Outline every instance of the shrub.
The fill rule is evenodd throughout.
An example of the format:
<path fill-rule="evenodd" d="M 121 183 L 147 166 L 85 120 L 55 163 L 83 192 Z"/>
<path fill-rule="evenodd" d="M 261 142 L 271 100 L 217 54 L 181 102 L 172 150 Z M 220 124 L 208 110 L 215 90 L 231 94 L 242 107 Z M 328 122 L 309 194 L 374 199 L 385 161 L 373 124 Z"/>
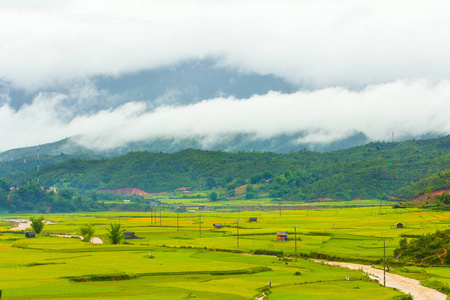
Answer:
<path fill-rule="evenodd" d="M 83 238 L 83 241 L 86 242 L 90 242 L 92 237 L 93 236 L 95 231 L 92 225 L 90 224 L 83 226 L 80 229 L 80 234 Z"/>
<path fill-rule="evenodd" d="M 38 235 L 43 229 L 45 224 L 44 221 L 45 220 L 44 216 L 41 216 L 37 218 L 31 217 L 29 219 L 31 222 L 31 226 L 35 233 L 36 232 Z"/>
<path fill-rule="evenodd" d="M 123 235 L 124 229 L 121 229 L 121 224 L 113 223 L 115 224 L 110 223 L 111 228 L 110 229 L 106 229 L 108 232 L 108 237 L 110 240 L 112 244 L 119 244 L 122 240 L 124 238 Z"/>

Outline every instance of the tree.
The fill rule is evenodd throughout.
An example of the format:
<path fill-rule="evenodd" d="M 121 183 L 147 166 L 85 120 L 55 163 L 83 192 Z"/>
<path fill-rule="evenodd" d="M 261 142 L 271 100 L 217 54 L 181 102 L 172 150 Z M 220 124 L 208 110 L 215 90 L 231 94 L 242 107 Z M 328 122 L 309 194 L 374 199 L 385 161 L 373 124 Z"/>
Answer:
<path fill-rule="evenodd" d="M 59 192 L 59 195 L 63 198 L 67 200 L 71 200 L 75 195 L 75 193 L 74 189 L 70 188 L 66 189 L 64 189 Z"/>
<path fill-rule="evenodd" d="M 112 244 L 118 244 L 122 241 L 123 237 L 123 233 L 125 230 L 121 228 L 121 224 L 113 223 L 115 224 L 110 223 L 110 229 L 106 229 L 108 232 L 108 237 L 110 240 Z"/>
<path fill-rule="evenodd" d="M 0 190 L 2 190 L 6 193 L 8 193 L 11 186 L 10 182 L 3 178 L 0 178 Z"/>
<path fill-rule="evenodd" d="M 80 230 L 80 234 L 83 238 L 83 241 L 86 242 L 90 242 L 92 237 L 93 236 L 95 231 L 92 225 L 91 224 L 87 224 L 87 225 L 81 227 Z"/>
<path fill-rule="evenodd" d="M 208 197 L 210 200 L 211 201 L 217 201 L 218 199 L 218 194 L 215 192 L 213 192 L 209 194 Z"/>
<path fill-rule="evenodd" d="M 207 178 L 206 183 L 206 189 L 209 190 L 213 189 L 217 184 L 214 178 Z"/>
<path fill-rule="evenodd" d="M 44 221 L 45 220 L 44 216 L 41 216 L 37 218 L 31 217 L 29 219 L 31 222 L 31 226 L 35 233 L 36 232 L 38 235 L 43 229 L 45 224 Z"/>
<path fill-rule="evenodd" d="M 256 199 L 257 197 L 257 192 L 252 185 L 247 185 L 246 188 L 246 199 Z"/>

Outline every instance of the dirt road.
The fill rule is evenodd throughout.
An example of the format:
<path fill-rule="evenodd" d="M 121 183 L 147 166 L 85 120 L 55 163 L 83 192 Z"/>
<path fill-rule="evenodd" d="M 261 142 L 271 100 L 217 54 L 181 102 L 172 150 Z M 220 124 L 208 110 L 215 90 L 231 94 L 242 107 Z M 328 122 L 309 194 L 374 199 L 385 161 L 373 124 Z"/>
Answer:
<path fill-rule="evenodd" d="M 22 220 L 18 219 L 5 219 L 5 220 L 14 222 L 16 223 L 14 227 L 8 228 L 10 230 L 16 230 L 20 231 L 25 230 L 31 227 L 31 221 L 23 219 Z"/>
<path fill-rule="evenodd" d="M 437 291 L 420 285 L 420 281 L 395 274 L 393 274 L 386 272 L 386 286 L 395 288 L 407 294 L 411 294 L 415 300 L 443 300 L 447 299 L 447 295 L 444 294 Z M 329 265 L 342 267 L 351 269 L 360 270 L 368 274 L 372 275 L 371 278 L 378 280 L 383 285 L 383 270 L 377 269 L 367 265 L 363 265 L 351 263 L 335 262 L 315 260 L 314 261 L 318 262 L 322 262 Z"/>
<path fill-rule="evenodd" d="M 13 227 L 8 229 L 11 230 L 19 230 L 17 231 L 25 230 L 31 227 L 31 221 L 23 219 L 22 220 L 16 219 L 9 219 L 7 220 L 12 221 L 16 223 L 17 224 Z M 72 237 L 83 239 L 81 236 L 75 235 L 52 234 L 51 234 L 50 235 L 59 237 L 70 238 L 74 238 Z M 91 241 L 90 242 L 94 244 L 103 244 L 103 242 L 101 238 L 97 237 L 92 237 Z M 46 221 L 45 220 L 45 224 L 53 224 L 56 222 Z"/>

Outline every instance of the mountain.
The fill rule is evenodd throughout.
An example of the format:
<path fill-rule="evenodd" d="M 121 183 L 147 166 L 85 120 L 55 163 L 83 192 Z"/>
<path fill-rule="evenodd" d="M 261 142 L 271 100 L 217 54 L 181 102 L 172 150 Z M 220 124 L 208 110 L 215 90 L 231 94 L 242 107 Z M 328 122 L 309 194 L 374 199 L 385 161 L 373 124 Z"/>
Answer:
<path fill-rule="evenodd" d="M 358 145 L 362 145 L 368 142 L 368 138 L 363 133 L 358 133 L 341 140 L 332 143 L 317 145 L 318 144 L 298 143 L 298 139 L 304 136 L 304 132 L 295 134 L 285 134 L 266 139 L 254 137 L 250 134 L 243 134 L 225 135 L 221 139 L 206 142 L 200 139 L 179 139 L 175 138 L 155 139 L 151 139 L 146 141 L 129 143 L 123 146 L 107 150 L 97 150 L 82 146 L 79 140 L 83 138 L 80 136 L 68 138 L 52 143 L 44 144 L 39 146 L 39 151 L 37 146 L 28 147 L 13 149 L 0 153 L 0 161 L 8 161 L 21 158 L 37 156 L 38 152 L 42 155 L 47 155 L 54 156 L 63 154 L 68 155 L 88 155 L 106 158 L 125 154 L 134 151 L 143 151 L 172 153 L 191 148 L 205 150 L 210 150 L 231 152 L 244 151 L 254 151 L 284 153 L 306 150 L 325 152 L 353 147 Z"/>
<path fill-rule="evenodd" d="M 271 179 L 263 187 L 277 198 L 307 199 L 325 197 L 344 199 L 379 197 L 386 195 L 398 195 L 398 190 L 433 174 L 450 168 L 450 136 L 445 137 L 425 140 L 413 140 L 402 142 L 375 142 L 348 149 L 323 153 L 304 150 L 285 154 L 268 152 L 240 152 L 206 151 L 194 149 L 188 149 L 173 153 L 151 152 L 139 151 L 108 159 L 85 160 L 80 158 L 46 166 L 41 169 L 41 183 L 58 187 L 72 187 L 77 189 L 92 190 L 103 188 L 117 188 L 130 187 L 139 188 L 147 192 L 159 192 L 173 190 L 182 186 L 209 188 L 216 186 L 229 187 L 235 184 L 258 183 L 262 178 Z M 24 180 L 19 175 L 13 179 L 17 181 Z"/>

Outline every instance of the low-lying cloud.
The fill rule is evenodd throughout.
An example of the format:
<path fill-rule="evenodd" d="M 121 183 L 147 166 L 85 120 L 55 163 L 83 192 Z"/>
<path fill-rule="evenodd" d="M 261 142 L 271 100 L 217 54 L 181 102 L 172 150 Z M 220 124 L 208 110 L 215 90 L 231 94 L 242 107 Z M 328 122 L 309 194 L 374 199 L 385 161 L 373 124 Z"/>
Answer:
<path fill-rule="evenodd" d="M 165 105 L 154 108 L 144 102 L 130 102 L 113 109 L 73 116 L 70 120 L 61 111 L 61 104 L 71 95 L 55 94 L 41 94 L 35 98 L 32 104 L 24 106 L 16 112 L 7 103 L 0 106 L 0 127 L 15 129 L 0 131 L 0 138 L 5 149 L 55 141 L 69 136 L 82 135 L 79 139 L 79 143 L 91 149 L 104 150 L 124 145 L 129 142 L 142 141 L 157 138 L 195 138 L 206 144 L 221 140 L 225 136 L 235 134 L 249 134 L 255 138 L 266 139 L 282 134 L 305 133 L 298 143 L 323 144 L 339 140 L 360 131 L 373 140 L 390 140 L 393 131 L 398 139 L 430 133 L 443 134 L 450 134 L 450 80 L 434 83 L 424 80 L 407 81 L 401 80 L 390 83 L 371 85 L 360 91 L 351 90 L 340 87 L 326 88 L 318 90 L 303 90 L 288 95 L 273 91 L 263 95 L 255 95 L 247 99 L 237 99 L 232 97 L 211 99 L 184 106 L 171 106 Z"/>

